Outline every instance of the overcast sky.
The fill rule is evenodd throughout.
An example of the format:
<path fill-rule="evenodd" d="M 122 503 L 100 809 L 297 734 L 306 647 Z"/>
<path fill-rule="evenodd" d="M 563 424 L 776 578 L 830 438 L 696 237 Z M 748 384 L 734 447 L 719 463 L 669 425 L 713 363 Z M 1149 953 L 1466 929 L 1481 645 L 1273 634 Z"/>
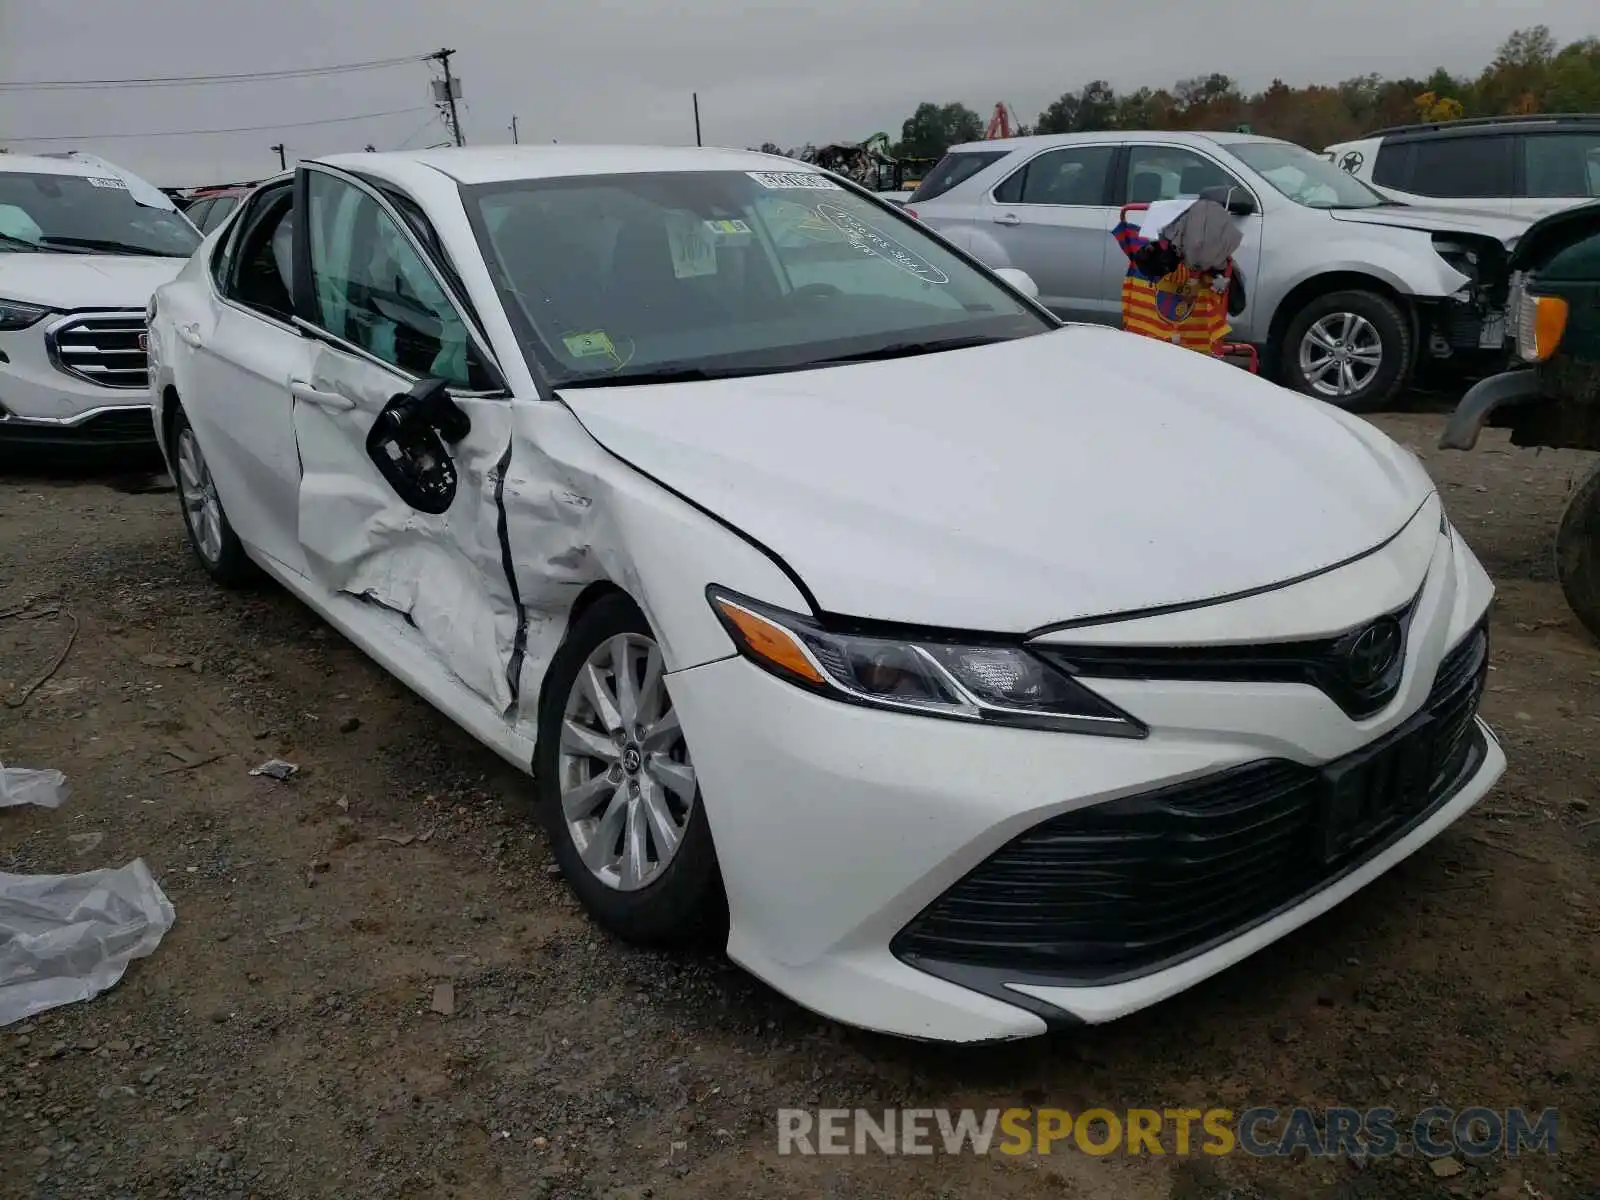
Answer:
<path fill-rule="evenodd" d="M 960 100 L 986 116 L 998 100 L 1028 121 L 1059 94 L 1100 76 L 1122 90 L 1217 70 L 1257 89 L 1278 75 L 1291 83 L 1330 82 L 1365 72 L 1423 75 L 1437 65 L 1475 73 L 1510 29 L 1543 21 L 1564 41 L 1600 32 L 1594 0 L 1456 0 L 1347 0 L 1315 7 L 1274 0 L 1151 0 L 1120 5 L 1079 0 L 808 0 L 804 5 L 763 0 L 579 0 L 566 4 L 482 0 L 136 0 L 0 0 L 0 82 L 100 79 L 289 70 L 453 49 L 464 96 L 463 127 L 469 143 L 508 142 L 513 113 L 523 141 L 693 143 L 691 93 L 698 90 L 705 143 L 737 146 L 859 140 L 880 129 L 894 134 L 919 100 Z M 427 146 L 447 136 L 428 108 L 429 66 L 411 64 L 367 72 L 210 86 L 0 92 L 0 142 L 16 152 L 77 148 L 92 151 L 166 186 L 259 177 L 277 166 L 270 144 L 286 142 L 290 158 L 355 149 Z M 155 138 L 103 135 L 268 126 L 258 131 Z M 403 109 L 418 110 L 340 124 L 290 127 L 298 122 Z M 98 135 L 83 141 L 26 141 L 80 134 Z"/>

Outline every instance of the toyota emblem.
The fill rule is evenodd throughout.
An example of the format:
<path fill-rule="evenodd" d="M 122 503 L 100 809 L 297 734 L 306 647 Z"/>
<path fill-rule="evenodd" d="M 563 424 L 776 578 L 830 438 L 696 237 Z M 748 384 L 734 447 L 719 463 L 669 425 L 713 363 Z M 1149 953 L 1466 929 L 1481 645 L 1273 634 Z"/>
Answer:
<path fill-rule="evenodd" d="M 1393 668 L 1400 659 L 1403 641 L 1402 631 L 1398 623 L 1390 617 L 1374 623 L 1355 637 L 1346 651 L 1346 671 L 1351 684 L 1358 688 L 1367 688 L 1381 681 Z"/>

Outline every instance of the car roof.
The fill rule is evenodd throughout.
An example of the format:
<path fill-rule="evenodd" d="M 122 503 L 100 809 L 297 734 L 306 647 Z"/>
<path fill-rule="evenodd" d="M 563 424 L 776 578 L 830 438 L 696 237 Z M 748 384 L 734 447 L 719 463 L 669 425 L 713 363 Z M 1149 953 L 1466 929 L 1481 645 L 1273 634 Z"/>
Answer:
<path fill-rule="evenodd" d="M 355 152 L 320 157 L 311 161 L 354 172 L 385 174 L 407 173 L 418 164 L 431 168 L 464 185 L 586 175 L 691 171 L 816 171 L 814 167 L 787 158 L 744 150 L 698 147 L 551 144 L 547 146 L 452 147 L 404 152 Z"/>
<path fill-rule="evenodd" d="M 989 150 L 1029 150 L 1081 143 L 1103 142 L 1109 140 L 1121 143 L 1144 139 L 1156 139 L 1181 145 L 1216 145 L 1223 146 L 1246 143 L 1289 144 L 1280 139 L 1231 131 L 1106 130 L 1058 134 L 1048 134 L 1002 139 L 987 139 L 950 146 L 950 153 Z"/>
<path fill-rule="evenodd" d="M 12 154 L 0 154 L 0 172 L 40 174 L 52 174 L 83 177 L 98 177 L 104 174 L 104 168 L 96 164 L 90 164 L 76 159 Z"/>

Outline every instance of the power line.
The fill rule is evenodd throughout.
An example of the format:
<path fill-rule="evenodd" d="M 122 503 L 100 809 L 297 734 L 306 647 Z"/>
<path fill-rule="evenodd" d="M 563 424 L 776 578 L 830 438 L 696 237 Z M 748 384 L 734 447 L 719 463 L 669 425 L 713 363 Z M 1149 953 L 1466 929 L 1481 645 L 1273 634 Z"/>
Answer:
<path fill-rule="evenodd" d="M 242 127 L 125 133 L 110 133 L 75 135 L 58 135 L 43 137 L 0 137 L 0 142 L 28 143 L 151 138 L 273 131 L 359 121 L 431 110 L 431 106 L 423 105 L 400 109 L 307 121 Z"/>
<path fill-rule="evenodd" d="M 94 89 L 125 87 L 196 86 L 270 80 L 294 79 L 379 69 L 424 61 L 432 55 L 410 55 L 386 59 L 295 69 L 203 75 L 92 80 L 0 81 L 0 91 Z"/>

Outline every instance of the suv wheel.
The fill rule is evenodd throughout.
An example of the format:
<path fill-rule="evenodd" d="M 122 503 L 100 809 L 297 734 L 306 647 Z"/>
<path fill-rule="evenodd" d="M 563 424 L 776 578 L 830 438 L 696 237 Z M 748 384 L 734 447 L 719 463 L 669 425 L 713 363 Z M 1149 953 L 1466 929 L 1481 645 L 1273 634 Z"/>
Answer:
<path fill-rule="evenodd" d="M 661 650 L 639 607 L 626 595 L 605 596 L 579 618 L 551 663 L 541 707 L 534 766 L 536 801 L 561 871 L 583 905 L 602 926 L 625 940 L 649 944 L 697 942 L 726 934 L 726 907 L 718 862 L 688 747 L 665 683 Z"/>
<path fill-rule="evenodd" d="M 1278 356 L 1284 382 L 1293 389 L 1351 412 L 1366 412 L 1378 409 L 1395 397 L 1410 379 L 1412 352 L 1411 330 L 1405 316 L 1391 300 L 1374 292 L 1348 289 L 1316 297 L 1288 322 Z"/>
<path fill-rule="evenodd" d="M 1596 464 L 1574 490 L 1563 513 L 1555 543 L 1555 554 L 1557 575 L 1570 608 L 1589 632 L 1600 640 L 1600 464 Z"/>

